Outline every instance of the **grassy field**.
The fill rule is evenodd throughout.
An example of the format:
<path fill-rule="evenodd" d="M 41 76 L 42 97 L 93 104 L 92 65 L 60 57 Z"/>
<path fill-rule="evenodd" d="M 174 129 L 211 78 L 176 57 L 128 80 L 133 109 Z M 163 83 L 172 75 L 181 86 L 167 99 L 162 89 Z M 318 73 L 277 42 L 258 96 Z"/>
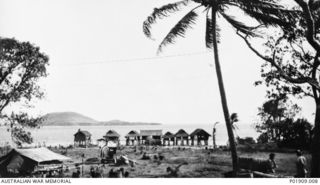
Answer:
<path fill-rule="evenodd" d="M 201 178 L 224 177 L 224 173 L 232 170 L 230 155 L 228 151 L 217 150 L 213 151 L 202 149 L 190 149 L 164 148 L 160 147 L 156 149 L 151 149 L 138 150 L 133 147 L 125 147 L 117 151 L 117 155 L 126 155 L 131 159 L 135 160 L 137 163 L 133 168 L 125 165 L 119 166 L 106 165 L 103 169 L 103 177 L 108 177 L 108 172 L 112 169 L 116 170 L 122 167 L 130 173 L 129 177 L 149 178 L 147 177 L 155 178 L 168 177 L 166 171 L 167 167 L 175 167 L 182 163 L 186 163 L 180 167 L 179 177 L 194 177 Z M 287 176 L 291 176 L 295 175 L 295 163 L 296 157 L 295 153 L 276 153 L 276 162 L 278 167 L 276 170 L 276 175 Z M 81 162 L 81 155 L 84 154 L 86 159 L 95 157 L 99 158 L 100 154 L 100 150 L 97 148 L 90 148 L 86 149 L 82 148 L 77 148 L 73 149 L 69 149 L 65 155 L 66 155 L 72 158 L 74 162 Z M 251 157 L 263 159 L 267 159 L 269 154 L 266 152 L 243 152 L 239 151 L 239 156 Z M 164 156 L 164 160 L 155 160 L 152 156 L 150 160 L 141 160 L 143 152 L 152 155 L 160 154 Z M 84 165 L 84 177 L 90 177 L 89 172 L 91 166 L 98 166 L 96 165 Z M 310 162 L 310 155 L 306 155 L 309 164 Z M 66 174 L 68 177 L 74 170 L 70 170 L 70 174 Z"/>

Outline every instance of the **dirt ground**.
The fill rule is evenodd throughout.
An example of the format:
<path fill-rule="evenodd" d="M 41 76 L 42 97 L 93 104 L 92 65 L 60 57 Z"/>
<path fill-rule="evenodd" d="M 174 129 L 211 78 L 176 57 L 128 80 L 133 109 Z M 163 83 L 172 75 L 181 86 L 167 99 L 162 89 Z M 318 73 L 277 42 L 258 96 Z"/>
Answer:
<path fill-rule="evenodd" d="M 129 178 L 157 178 L 168 177 L 167 171 L 167 167 L 174 168 L 180 164 L 185 164 L 180 167 L 178 174 L 178 177 L 192 177 L 201 178 L 224 177 L 224 173 L 232 170 L 230 152 L 218 150 L 195 149 L 189 148 L 169 148 L 161 147 L 153 148 L 151 147 L 142 149 L 134 147 L 123 147 L 117 151 L 117 156 L 123 155 L 127 155 L 129 159 L 135 160 L 136 162 L 135 166 L 131 167 L 127 165 L 115 166 L 108 164 L 101 168 L 102 172 L 102 177 L 108 177 L 108 174 L 111 169 L 116 170 L 122 168 L 129 173 Z M 275 161 L 278 167 L 276 170 L 276 174 L 282 176 L 291 176 L 295 175 L 295 163 L 296 157 L 295 153 L 275 153 L 276 155 Z M 74 163 L 81 163 L 83 153 L 84 155 L 84 160 L 91 158 L 100 158 L 100 149 L 96 147 L 97 148 L 80 148 L 68 149 L 64 154 L 72 159 Z M 269 153 L 265 152 L 239 152 L 239 156 L 243 156 L 264 159 L 268 158 Z M 96 167 L 100 164 L 85 164 L 83 168 L 83 173 L 82 177 L 90 177 L 90 167 Z M 73 164 L 67 164 L 70 168 L 70 172 L 65 174 L 66 177 L 71 177 L 72 172 L 76 171 Z M 144 152 L 151 156 L 151 159 L 147 160 L 140 160 Z M 164 160 L 154 159 L 153 155 L 160 155 L 164 156 Z M 311 160 L 310 155 L 306 155 L 309 165 Z M 53 151 L 62 153 L 62 151 L 54 150 Z"/>

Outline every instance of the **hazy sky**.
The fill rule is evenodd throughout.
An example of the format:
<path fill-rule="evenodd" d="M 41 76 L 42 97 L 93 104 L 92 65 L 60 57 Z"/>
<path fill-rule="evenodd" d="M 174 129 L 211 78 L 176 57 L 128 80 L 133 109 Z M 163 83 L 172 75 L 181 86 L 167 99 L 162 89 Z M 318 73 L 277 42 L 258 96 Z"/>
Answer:
<path fill-rule="evenodd" d="M 142 33 L 142 23 L 154 8 L 170 2 L 157 0 L 17 0 L 0 0 L 0 36 L 14 38 L 23 41 L 29 41 L 40 47 L 50 58 L 49 76 L 40 82 L 46 93 L 46 99 L 34 103 L 37 107 L 31 112 L 44 114 L 49 112 L 64 111 L 71 111 L 78 112 L 98 120 L 105 120 L 118 119 L 132 121 L 143 121 L 167 123 L 205 123 L 224 122 L 215 71 L 213 65 L 213 54 L 205 48 L 204 40 L 205 24 L 205 15 L 200 16 L 193 30 L 188 31 L 186 39 L 178 39 L 176 44 L 167 47 L 161 55 L 156 56 L 157 46 L 175 23 L 184 13 L 176 14 L 167 20 L 159 21 L 153 30 L 155 34 L 156 41 L 148 40 Z M 238 112 L 240 119 L 239 125 L 246 124 L 252 124 L 257 117 L 257 108 L 265 101 L 265 87 L 253 87 L 253 82 L 260 79 L 260 66 L 263 62 L 249 50 L 241 39 L 235 35 L 232 28 L 221 20 L 222 35 L 220 47 L 220 55 L 225 85 L 230 112 Z M 312 121 L 314 105 L 312 99 L 305 99 L 299 103 L 303 108 L 302 116 Z"/>

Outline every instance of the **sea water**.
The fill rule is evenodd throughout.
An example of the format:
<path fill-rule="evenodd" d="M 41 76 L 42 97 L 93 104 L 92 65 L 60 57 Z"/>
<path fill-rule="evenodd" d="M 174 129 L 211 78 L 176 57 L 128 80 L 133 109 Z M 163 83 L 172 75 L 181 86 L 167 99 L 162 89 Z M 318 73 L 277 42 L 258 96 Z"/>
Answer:
<path fill-rule="evenodd" d="M 96 143 L 97 139 L 99 139 L 103 137 L 107 131 L 111 129 L 115 131 L 120 134 L 120 143 L 125 145 L 125 135 L 132 130 L 140 132 L 140 130 L 152 130 L 161 129 L 163 134 L 169 131 L 174 134 L 180 129 L 184 129 L 188 134 L 192 133 L 195 129 L 199 128 L 203 129 L 212 135 L 213 128 L 213 124 L 163 124 L 161 125 L 136 125 L 114 126 L 116 125 L 108 126 L 44 126 L 37 129 L 31 129 L 27 131 L 30 131 L 33 137 L 34 145 L 59 146 L 57 145 L 67 146 L 73 144 L 74 136 L 78 129 L 85 130 L 89 131 L 92 135 L 92 142 Z M 255 139 L 257 138 L 258 134 L 251 125 L 238 125 L 239 129 L 235 130 L 235 136 L 244 137 L 252 137 Z M 224 124 L 218 124 L 216 127 L 216 145 L 226 145 L 228 138 L 227 132 Z M 6 127 L 2 126 L 0 129 L 0 146 L 2 146 L 7 142 L 11 143 L 10 133 L 8 132 Z M 212 136 L 209 139 L 209 145 L 213 145 Z"/>

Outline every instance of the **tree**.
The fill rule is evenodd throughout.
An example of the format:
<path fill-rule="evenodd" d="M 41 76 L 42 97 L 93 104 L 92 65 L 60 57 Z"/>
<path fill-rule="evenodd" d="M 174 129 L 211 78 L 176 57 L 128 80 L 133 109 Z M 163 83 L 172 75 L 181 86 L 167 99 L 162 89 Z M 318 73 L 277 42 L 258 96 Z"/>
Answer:
<path fill-rule="evenodd" d="M 262 67 L 262 76 L 267 86 L 271 86 L 274 88 L 268 92 L 270 96 L 282 94 L 292 94 L 292 95 L 300 98 L 305 97 L 313 97 L 316 106 L 315 113 L 315 118 L 312 138 L 311 151 L 312 154 L 311 177 L 320 177 L 320 93 L 319 74 L 320 58 L 320 42 L 319 38 L 320 30 L 320 2 L 313 0 L 293 0 L 297 3 L 291 8 L 296 12 L 295 21 L 291 30 L 280 30 L 274 34 L 268 33 L 268 37 L 264 38 L 268 41 L 263 45 L 267 48 L 263 51 L 258 50 L 258 47 L 253 47 L 254 43 L 248 36 L 238 33 L 244 40 L 250 49 L 256 53 L 256 55 L 265 61 Z"/>
<path fill-rule="evenodd" d="M 278 142 L 280 139 L 281 134 L 280 132 L 282 121 L 286 119 L 294 119 L 301 109 L 297 104 L 293 104 L 292 102 L 288 100 L 288 97 L 284 96 L 285 97 L 280 97 L 272 98 L 263 103 L 263 105 L 259 108 L 257 109 L 259 110 L 258 115 L 260 120 L 256 123 L 255 124 L 255 128 L 258 132 L 267 134 L 267 141 L 271 141 Z"/>
<path fill-rule="evenodd" d="M 236 175 L 238 163 L 237 164 L 238 159 L 236 150 L 235 139 L 233 133 L 224 86 L 220 64 L 218 51 L 219 33 L 220 29 L 217 24 L 217 16 L 220 16 L 243 34 L 249 35 L 253 37 L 257 35 L 252 30 L 253 28 L 245 24 L 230 14 L 229 8 L 235 8 L 244 12 L 248 16 L 267 26 L 272 26 L 279 25 L 283 27 L 290 25 L 288 22 L 291 18 L 291 12 L 286 10 L 281 6 L 276 4 L 277 0 L 192 0 L 183 0 L 178 2 L 165 5 L 159 8 L 155 8 L 152 14 L 143 22 L 143 32 L 147 37 L 152 38 L 151 33 L 151 27 L 157 20 L 168 16 L 173 13 L 194 2 L 194 6 L 169 32 L 160 44 L 158 48 L 158 52 L 161 52 L 166 45 L 175 43 L 175 39 L 178 37 L 184 37 L 187 29 L 192 28 L 192 26 L 195 22 L 198 16 L 197 9 L 202 8 L 206 14 L 206 28 L 205 39 L 206 47 L 211 49 L 213 48 L 216 73 L 217 77 L 223 111 L 231 147 L 233 169 L 234 175 Z"/>
<path fill-rule="evenodd" d="M 20 112 L 9 112 L 6 108 L 14 106 L 16 108 L 19 106 L 24 106 L 28 108 L 32 106 L 30 103 L 32 99 L 41 99 L 44 95 L 37 83 L 40 78 L 47 76 L 46 68 L 48 64 L 48 56 L 43 53 L 41 53 L 39 48 L 28 42 L 20 42 L 14 39 L 0 37 L 0 117 L 2 121 L 8 128 L 7 130 L 11 133 L 12 140 L 19 146 L 23 143 L 32 143 L 32 138 L 30 133 L 23 129 L 27 127 L 36 128 L 41 121 L 41 118 L 33 118 L 26 113 Z"/>
<path fill-rule="evenodd" d="M 250 144 L 248 145 L 254 144 L 257 142 L 251 137 L 247 137 L 243 138 L 237 137 L 237 143 L 239 144 L 243 144 L 241 145 L 248 144 L 246 145 Z"/>

